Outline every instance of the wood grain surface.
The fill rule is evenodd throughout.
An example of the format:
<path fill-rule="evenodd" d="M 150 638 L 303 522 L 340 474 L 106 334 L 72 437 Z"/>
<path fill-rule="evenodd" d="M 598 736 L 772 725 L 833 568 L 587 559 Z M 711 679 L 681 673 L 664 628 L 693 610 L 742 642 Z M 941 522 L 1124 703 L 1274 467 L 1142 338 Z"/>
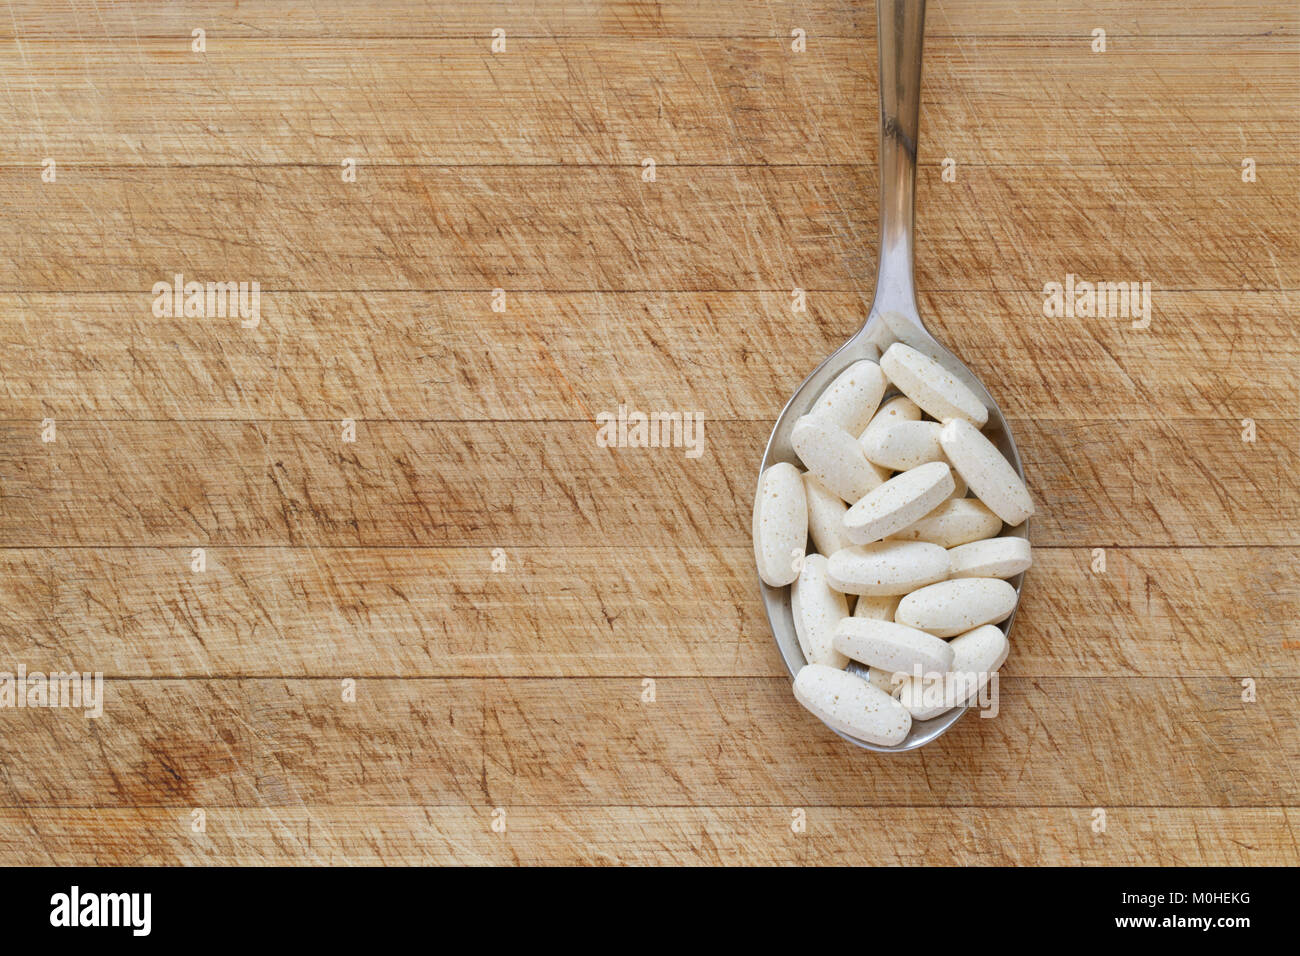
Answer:
<path fill-rule="evenodd" d="M 850 749 L 795 703 L 758 599 L 748 527 L 757 465 L 777 411 L 807 373 L 862 324 L 872 296 L 878 217 L 874 5 L 854 0 L 491 2 L 205 0 L 154 5 L 12 0 L 0 28 L 0 670 L 103 672 L 103 717 L 54 708 L 0 708 L 0 863 L 240 863 L 1253 864 L 1300 863 L 1300 8 L 1288 0 L 1092 3 L 930 0 L 918 191 L 917 285 L 929 326 L 987 382 L 1012 423 L 1036 503 L 1035 548 L 994 720 L 971 715 L 923 751 L 888 758 Z M 600 448 L 594 420 L 620 406 L 704 415 L 704 450 Z M 1067 277 L 1151 284 L 1150 325 L 1119 317 L 1047 317 L 1042 287 Z M 196 282 L 259 282 L 260 318 L 155 316 L 153 287 L 179 273 Z"/>

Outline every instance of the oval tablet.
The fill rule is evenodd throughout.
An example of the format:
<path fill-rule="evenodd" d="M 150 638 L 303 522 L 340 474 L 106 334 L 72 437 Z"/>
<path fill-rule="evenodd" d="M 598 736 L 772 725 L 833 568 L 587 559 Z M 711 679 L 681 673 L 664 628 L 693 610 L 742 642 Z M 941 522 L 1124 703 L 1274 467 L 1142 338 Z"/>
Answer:
<path fill-rule="evenodd" d="M 790 463 L 779 463 L 768 468 L 761 475 L 754 503 L 753 532 L 756 562 L 761 579 L 770 586 L 777 587 L 789 584 L 795 580 L 803 559 L 808 535 L 807 514 L 804 486 L 799 471 Z"/>
<path fill-rule="evenodd" d="M 791 434 L 791 444 L 806 467 L 832 492 L 847 502 L 856 502 L 881 485 L 884 480 L 878 468 L 868 461 L 856 439 L 848 432 L 827 420 L 811 416 L 803 416 L 795 424 Z"/>
<path fill-rule="evenodd" d="M 899 395 L 887 400 L 872 418 L 866 429 L 862 431 L 859 437 L 860 444 L 872 439 L 875 432 L 889 427 L 894 424 L 905 421 L 920 421 L 922 413 L 918 406 L 905 396 Z"/>
<path fill-rule="evenodd" d="M 864 596 L 858 596 L 852 617 L 880 620 L 892 622 L 897 607 L 900 600 L 899 596 Z M 868 667 L 868 681 L 887 693 L 893 694 L 898 687 L 893 674 L 875 667 Z"/>
<path fill-rule="evenodd" d="M 918 681 L 914 675 L 903 678 L 894 689 L 895 697 L 909 712 L 915 721 L 929 720 L 957 706 L 955 692 L 950 690 L 946 675 L 942 678 L 924 678 Z"/>
<path fill-rule="evenodd" d="M 847 548 L 833 554 L 828 561 L 828 578 L 835 589 L 844 593 L 871 596 L 901 595 L 946 578 L 949 564 L 946 550 L 930 543 L 889 541 Z"/>
<path fill-rule="evenodd" d="M 995 578 L 963 578 L 933 584 L 906 595 L 900 602 L 894 618 L 898 623 L 922 630 L 939 637 L 952 637 L 983 625 L 1000 622 L 1014 611 L 1017 600 L 1017 590 L 1005 581 Z"/>
<path fill-rule="evenodd" d="M 988 682 L 989 677 L 1003 665 L 1009 655 L 1010 646 L 1006 636 L 1001 629 L 993 625 L 984 625 L 952 639 L 948 644 L 954 653 L 952 671 L 968 673 L 978 678 L 976 691 Z"/>
<path fill-rule="evenodd" d="M 897 623 L 867 619 L 845 618 L 834 629 L 833 648 L 850 658 L 892 674 L 901 673 L 912 674 L 918 667 L 923 674 L 941 674 L 948 671 L 953 661 L 953 651 L 947 642 L 923 631 Z"/>
<path fill-rule="evenodd" d="M 978 396 L 936 360 L 899 341 L 890 346 L 881 358 L 880 366 L 893 384 L 924 411 L 939 421 L 956 418 L 966 420 L 981 428 L 987 422 L 988 412 Z"/>
<path fill-rule="evenodd" d="M 807 472 L 803 477 L 807 507 L 809 531 L 816 549 L 824 556 L 853 544 L 843 526 L 843 517 L 849 508 L 841 498 L 833 493 L 813 474 Z"/>
<path fill-rule="evenodd" d="M 885 376 L 879 365 L 873 361 L 862 360 L 854 363 L 837 376 L 818 398 L 808 413 L 831 422 L 855 436 L 860 435 L 876 412 L 886 388 Z"/>
<path fill-rule="evenodd" d="M 942 461 L 943 455 L 938 438 L 942 427 L 939 422 L 902 420 L 876 428 L 868 428 L 859 441 L 868 460 L 880 466 L 899 471 L 906 471 L 927 463 Z"/>
<path fill-rule="evenodd" d="M 875 596 L 864 595 L 859 597 L 852 616 L 856 617 L 889 621 L 893 621 L 896 609 L 901 598 L 897 595 Z"/>
<path fill-rule="evenodd" d="M 1027 539 L 1011 536 L 1005 536 L 969 543 L 953 548 L 948 551 L 951 565 L 950 578 L 982 577 L 999 578 L 1010 578 L 1028 569 L 1032 565 L 1031 546 Z"/>
<path fill-rule="evenodd" d="M 849 613 L 846 596 L 832 589 L 826 575 L 827 558 L 819 554 L 811 554 L 806 557 L 802 568 L 791 589 L 791 603 L 796 633 L 807 662 L 841 668 L 847 664 L 847 658 L 833 649 L 832 640 L 835 628 Z"/>
<path fill-rule="evenodd" d="M 1009 654 L 1009 643 L 1001 630 L 994 625 L 986 625 L 954 638 L 948 644 L 954 655 L 949 673 L 939 680 L 927 680 L 919 682 L 913 677 L 906 678 L 897 690 L 898 700 L 912 715 L 915 720 L 928 720 L 957 706 L 962 706 L 972 701 L 988 683 L 991 675 L 1002 666 Z"/>
<path fill-rule="evenodd" d="M 889 746 L 904 741 L 911 726 L 911 718 L 906 709 L 889 695 L 856 675 L 824 665 L 808 664 L 800 670 L 794 682 L 794 694 L 799 703 L 833 729 L 875 744 Z"/>
<path fill-rule="evenodd" d="M 932 462 L 899 474 L 877 487 L 849 509 L 844 518 L 844 525 L 851 540 L 859 544 L 864 544 L 882 539 L 901 530 L 918 521 L 934 509 L 950 495 L 955 485 L 951 470 L 945 462 Z"/>
<path fill-rule="evenodd" d="M 966 498 L 949 498 L 919 521 L 892 535 L 891 539 L 927 541 L 948 549 L 971 542 L 992 537 L 1002 529 L 1003 521 L 978 499 Z"/>
<path fill-rule="evenodd" d="M 948 460 L 969 485 L 970 491 L 1009 525 L 1018 525 L 1035 512 L 1033 503 L 1025 485 L 1007 460 L 988 438 L 982 434 L 969 422 L 959 419 L 945 422 L 940 434 L 941 446 Z"/>

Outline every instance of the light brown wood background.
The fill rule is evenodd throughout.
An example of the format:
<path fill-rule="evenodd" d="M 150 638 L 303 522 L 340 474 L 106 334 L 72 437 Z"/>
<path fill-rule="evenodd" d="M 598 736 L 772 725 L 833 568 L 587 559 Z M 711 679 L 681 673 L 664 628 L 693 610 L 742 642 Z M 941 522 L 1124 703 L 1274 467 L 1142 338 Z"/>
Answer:
<path fill-rule="evenodd" d="M 931 327 L 991 385 L 1012 422 L 1041 515 L 997 720 L 967 718 L 934 746 L 892 759 L 850 749 L 796 705 L 758 603 L 748 527 L 756 467 L 776 412 L 807 372 L 860 325 L 872 291 L 877 225 L 874 5 L 847 1 L 226 2 L 150 3 L 11 0 L 0 21 L 0 670 L 96 669 L 109 677 L 102 720 L 69 711 L 0 710 L 0 863 L 1296 863 L 1300 858 L 1300 330 L 1300 8 L 1293 2 L 931 2 L 927 21 L 916 276 Z M 704 413 L 705 454 L 597 448 L 593 417 L 619 406 Z M 150 287 L 178 272 L 198 281 L 260 281 L 263 322 L 153 318 Z M 1153 320 L 1044 318 L 1042 286 L 1066 276 L 1153 284 Z M 807 289 L 809 312 L 791 313 L 792 288 Z M 189 571 L 193 547 L 207 548 L 207 572 Z M 508 289 L 506 313 L 490 310 L 492 289 Z M 506 53 L 488 51 L 495 27 L 507 30 Z M 341 442 L 343 418 L 357 420 L 357 443 Z M 807 31 L 807 52 L 791 52 L 791 29 Z M 940 181 L 942 158 L 956 159 L 956 182 Z"/>

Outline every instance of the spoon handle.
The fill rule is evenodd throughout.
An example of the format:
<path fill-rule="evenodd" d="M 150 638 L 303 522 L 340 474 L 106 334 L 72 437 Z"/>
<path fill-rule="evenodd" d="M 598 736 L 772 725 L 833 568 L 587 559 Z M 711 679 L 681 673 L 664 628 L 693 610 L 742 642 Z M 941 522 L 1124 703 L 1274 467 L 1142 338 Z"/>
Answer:
<path fill-rule="evenodd" d="M 880 194 L 881 240 L 873 312 L 897 311 L 919 325 L 920 320 L 914 292 L 913 261 L 914 200 L 925 0 L 877 0 L 881 146 L 880 152 L 881 190 Z"/>

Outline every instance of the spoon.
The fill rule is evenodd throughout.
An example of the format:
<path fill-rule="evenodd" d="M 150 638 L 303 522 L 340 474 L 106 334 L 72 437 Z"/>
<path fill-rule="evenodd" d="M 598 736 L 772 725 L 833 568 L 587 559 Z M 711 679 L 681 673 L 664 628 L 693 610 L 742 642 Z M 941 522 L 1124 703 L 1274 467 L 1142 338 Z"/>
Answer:
<path fill-rule="evenodd" d="M 984 433 L 1024 479 L 1022 463 L 1005 418 L 989 392 L 966 366 L 932 336 L 919 315 L 913 280 L 914 195 L 925 0 L 877 0 L 881 134 L 880 248 L 875 294 L 866 325 L 820 365 L 801 385 L 780 413 L 764 454 L 759 473 L 777 462 L 799 463 L 789 439 L 795 422 L 808 411 L 828 384 L 851 363 L 865 358 L 875 360 L 891 344 L 898 340 L 932 357 L 972 389 L 990 411 Z M 806 663 L 794 627 L 789 587 L 774 588 L 759 581 L 773 635 L 792 678 Z M 914 721 L 907 737 L 895 746 L 882 746 L 834 731 L 846 740 L 865 749 L 882 752 L 903 752 L 921 747 L 945 733 L 969 708 L 962 706 L 925 721 Z M 847 669 L 865 678 L 867 668 L 851 661 Z M 1024 573 L 1009 580 L 1020 597 Z M 1028 537 L 1027 521 L 1008 533 Z M 999 626 L 1009 635 L 1015 612 Z"/>

